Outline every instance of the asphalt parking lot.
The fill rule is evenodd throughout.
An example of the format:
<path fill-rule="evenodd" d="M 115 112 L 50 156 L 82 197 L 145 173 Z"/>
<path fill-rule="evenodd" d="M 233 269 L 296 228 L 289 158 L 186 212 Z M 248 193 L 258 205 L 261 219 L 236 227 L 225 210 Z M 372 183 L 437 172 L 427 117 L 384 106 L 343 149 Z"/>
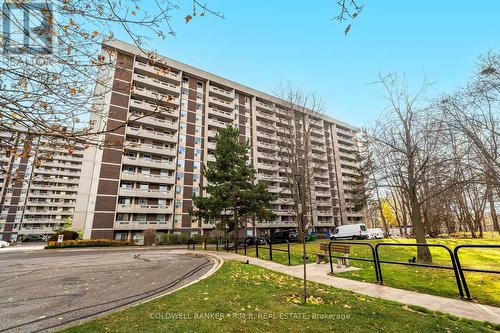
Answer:
<path fill-rule="evenodd" d="M 42 332 L 53 331 L 91 319 L 97 316 L 165 294 L 199 278 L 213 267 L 215 261 L 200 255 L 186 254 L 181 251 L 161 250 L 104 250 L 67 251 L 48 251 L 0 252 L 0 332 Z"/>

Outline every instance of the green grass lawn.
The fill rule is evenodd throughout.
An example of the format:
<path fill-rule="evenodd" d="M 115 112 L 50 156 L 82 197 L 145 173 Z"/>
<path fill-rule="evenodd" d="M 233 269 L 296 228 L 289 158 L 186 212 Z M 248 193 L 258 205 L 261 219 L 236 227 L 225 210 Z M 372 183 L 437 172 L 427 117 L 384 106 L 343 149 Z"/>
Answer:
<path fill-rule="evenodd" d="M 475 332 L 491 332 L 500 330 L 500 326 L 486 323 L 463 319 L 419 308 L 373 298 L 309 282 L 309 291 L 313 297 L 308 304 L 302 304 L 300 297 L 302 281 L 292 277 L 277 273 L 255 266 L 228 260 L 217 273 L 193 285 L 156 300 L 111 314 L 93 321 L 64 330 L 64 332 L 222 332 L 360 332 Z"/>
<path fill-rule="evenodd" d="M 453 270 L 447 270 L 386 264 L 381 264 L 384 284 L 393 287 L 453 298 L 459 298 Z M 498 274 L 489 274 L 464 272 L 471 295 L 476 300 L 481 303 L 500 306 L 500 279 Z M 463 267 L 500 270 L 500 249 L 461 249 L 459 255 Z M 372 263 L 352 260 L 350 265 L 361 268 L 360 270 L 342 273 L 337 276 L 363 281 L 376 283 L 374 268 Z M 379 253 L 382 260 L 402 261 L 406 262 L 416 254 L 416 247 L 381 247 Z M 452 251 L 458 244 L 500 244 L 500 239 L 431 239 L 427 242 L 446 244 Z M 450 256 L 444 249 L 436 248 L 431 248 L 435 264 L 451 266 Z M 371 253 L 368 247 L 362 246 L 351 246 L 351 257 L 371 258 Z M 291 259 L 292 265 L 301 264 L 302 250 L 301 244 L 293 243 L 291 247 Z M 318 240 L 307 244 L 307 250 L 311 263 L 315 260 L 314 252 L 319 252 L 319 244 L 329 240 Z M 287 254 L 283 252 L 273 252 L 273 261 L 288 264 Z M 374 245 L 379 242 L 389 242 L 414 243 L 414 240 L 369 240 Z M 267 248 L 259 248 L 259 258 L 269 259 L 269 252 Z M 255 247 L 247 249 L 247 255 L 255 257 Z M 287 245 L 275 243 L 274 248 L 285 249 Z M 243 249 L 239 253 L 243 254 Z"/>

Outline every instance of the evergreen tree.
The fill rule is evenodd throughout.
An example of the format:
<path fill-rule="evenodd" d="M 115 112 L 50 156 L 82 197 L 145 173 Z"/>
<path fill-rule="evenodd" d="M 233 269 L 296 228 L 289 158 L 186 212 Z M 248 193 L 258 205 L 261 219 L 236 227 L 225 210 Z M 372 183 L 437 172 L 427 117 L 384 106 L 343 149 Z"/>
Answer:
<path fill-rule="evenodd" d="M 209 223 L 219 222 L 226 231 L 234 231 L 237 238 L 240 229 L 248 219 L 255 219 L 261 221 L 271 220 L 272 213 L 269 209 L 271 203 L 274 199 L 273 195 L 269 193 L 265 184 L 256 182 L 255 171 L 249 160 L 248 155 L 250 148 L 248 144 L 239 142 L 239 129 L 229 126 L 216 134 L 215 162 L 209 162 L 203 173 L 208 183 L 201 187 L 201 196 L 195 196 L 193 200 L 194 208 L 191 212 L 192 215 L 203 219 Z"/>

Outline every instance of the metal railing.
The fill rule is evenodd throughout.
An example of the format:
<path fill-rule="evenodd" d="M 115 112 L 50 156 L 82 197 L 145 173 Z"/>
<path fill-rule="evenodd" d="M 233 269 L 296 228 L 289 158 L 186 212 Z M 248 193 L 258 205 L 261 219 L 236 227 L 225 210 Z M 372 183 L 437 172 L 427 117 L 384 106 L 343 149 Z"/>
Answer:
<path fill-rule="evenodd" d="M 456 260 L 456 264 L 461 278 L 462 280 L 463 286 L 467 300 L 472 300 L 472 299 L 466 280 L 464 272 L 466 271 L 469 272 L 487 273 L 492 274 L 500 274 L 500 271 L 496 270 L 490 270 L 471 268 L 463 268 L 459 256 L 459 250 L 463 248 L 482 248 L 480 249 L 489 248 L 493 248 L 500 249 L 500 244 L 463 244 L 455 247 L 453 252 Z"/>
<path fill-rule="evenodd" d="M 444 269 L 453 270 L 454 272 L 456 282 L 460 297 L 463 298 L 464 296 L 459 272 L 454 255 L 450 248 L 445 245 L 441 244 L 433 244 L 411 243 L 378 243 L 375 247 L 376 263 L 378 267 L 379 277 L 379 283 L 383 285 L 383 277 L 380 263 L 390 264 L 422 267 Z M 384 260 L 380 260 L 378 249 L 381 247 L 391 247 L 389 246 L 412 247 L 436 247 L 445 249 L 449 253 L 452 266 L 437 265 L 431 264 L 407 262 L 394 261 Z"/>
<path fill-rule="evenodd" d="M 374 247 L 370 243 L 366 242 L 360 242 L 338 241 L 333 241 L 328 244 L 328 252 L 329 256 L 330 270 L 331 274 L 333 274 L 333 267 L 332 258 L 355 260 L 361 261 L 370 262 L 374 263 L 375 273 L 377 283 L 381 282 L 381 278 L 377 262 L 377 258 L 376 253 Z M 338 256 L 332 255 L 332 251 L 331 246 L 332 244 L 355 245 L 362 245 L 367 246 L 370 248 L 372 255 L 372 259 L 355 257 Z"/>
<path fill-rule="evenodd" d="M 291 261 L 290 242 L 287 240 L 285 240 L 287 245 L 286 249 L 275 248 L 270 238 L 262 237 L 248 237 L 235 240 L 230 240 L 229 238 L 221 237 L 216 238 L 214 243 L 216 251 L 224 250 L 227 252 L 233 251 L 238 254 L 238 250 L 243 249 L 245 255 L 247 255 L 247 250 L 250 248 L 255 247 L 255 257 L 259 259 L 259 249 L 269 251 L 269 260 L 272 261 L 273 259 L 273 253 L 278 252 L 283 252 L 287 253 L 288 265 L 291 265 Z M 187 245 L 188 250 L 196 250 L 196 245 L 200 243 L 193 240 L 194 239 L 189 239 Z M 201 240 L 203 250 L 207 251 L 207 245 L 209 243 L 206 238 L 205 240 Z M 254 244 L 248 245 L 248 240 L 250 239 L 254 240 Z"/>

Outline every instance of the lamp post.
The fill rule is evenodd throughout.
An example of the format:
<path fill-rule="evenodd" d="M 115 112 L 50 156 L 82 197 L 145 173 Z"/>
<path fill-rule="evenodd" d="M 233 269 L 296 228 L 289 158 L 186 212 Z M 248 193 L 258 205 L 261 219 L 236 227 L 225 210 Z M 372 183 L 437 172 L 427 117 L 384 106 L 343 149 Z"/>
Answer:
<path fill-rule="evenodd" d="M 307 288 L 306 271 L 307 257 L 306 252 L 305 231 L 303 217 L 303 210 L 301 196 L 301 175 L 299 174 L 294 175 L 296 183 L 297 199 L 297 203 L 298 219 L 300 231 L 299 234 L 300 234 L 303 247 L 303 274 L 304 292 L 303 296 L 305 304 L 307 300 Z"/>

